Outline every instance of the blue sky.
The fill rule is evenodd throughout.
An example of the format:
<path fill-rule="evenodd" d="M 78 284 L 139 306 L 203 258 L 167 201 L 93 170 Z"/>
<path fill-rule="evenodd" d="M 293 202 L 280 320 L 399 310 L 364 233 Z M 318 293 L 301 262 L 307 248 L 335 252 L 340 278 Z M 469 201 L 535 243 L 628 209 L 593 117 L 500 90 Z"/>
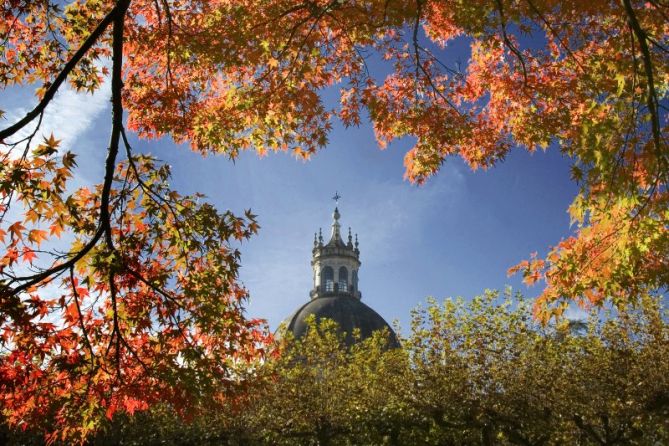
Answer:
<path fill-rule="evenodd" d="M 360 287 L 364 301 L 390 322 L 397 319 L 407 328 L 410 310 L 429 296 L 440 298 L 460 296 L 470 298 L 488 288 L 501 289 L 508 284 L 532 297 L 541 292 L 539 288 L 525 289 L 519 277 L 507 277 L 506 270 L 536 250 L 540 255 L 570 232 L 567 207 L 576 193 L 576 186 L 569 178 L 569 161 L 556 150 L 531 154 L 515 148 L 504 162 L 489 171 L 472 172 L 457 158 L 449 158 L 438 175 L 419 188 L 403 180 L 403 157 L 413 141 L 399 141 L 379 151 L 369 124 L 345 129 L 336 123 L 328 146 L 306 163 L 285 154 L 271 154 L 261 159 L 253 153 L 243 153 L 234 163 L 221 156 L 204 158 L 166 139 L 158 141 L 132 141 L 136 150 L 151 153 L 173 166 L 173 186 L 182 193 L 202 192 L 220 209 L 230 209 L 238 213 L 249 207 L 257 214 L 261 228 L 259 234 L 241 245 L 242 259 L 241 280 L 250 291 L 249 316 L 266 318 L 273 329 L 307 299 L 312 283 L 310 261 L 314 233 L 320 226 L 327 236 L 335 203 L 330 199 L 337 190 L 341 195 L 341 222 L 345 230 L 350 226 L 359 236 L 361 254 Z M 101 182 L 109 129 L 108 85 L 94 95 L 78 95 L 68 89 L 58 94 L 45 117 L 43 130 L 63 140 L 63 146 L 79 154 L 79 184 Z M 4 91 L 0 108 L 7 112 L 6 123 L 16 121 L 34 101 L 31 91 L 24 89 Z M 468 57 L 465 45 L 458 41 L 452 61 L 464 61 Z"/>
<path fill-rule="evenodd" d="M 471 172 L 458 158 L 449 159 L 439 174 L 422 187 L 404 181 L 402 159 L 411 141 L 394 144 L 384 151 L 378 149 L 369 125 L 353 129 L 335 128 L 329 146 L 307 162 L 298 161 L 286 154 L 273 154 L 261 159 L 252 153 L 244 153 L 234 164 L 222 157 L 202 157 L 166 141 L 140 144 L 143 150 L 150 150 L 173 167 L 174 185 L 183 192 L 204 192 L 217 207 L 238 212 L 250 207 L 259 217 L 261 233 L 242 245 L 241 279 L 250 291 L 249 315 L 267 318 L 272 330 L 297 307 L 306 301 L 312 285 L 310 261 L 314 233 L 320 226 L 328 236 L 334 203 L 331 198 L 337 190 L 343 197 L 340 201 L 341 223 L 359 235 L 361 255 L 360 286 L 364 301 L 389 321 L 398 319 L 405 328 L 408 324 L 410 310 L 429 295 L 439 299 L 454 296 L 472 297 L 487 288 L 500 288 L 510 285 L 534 297 L 540 289 L 526 289 L 517 277 L 506 277 L 507 269 L 534 251 L 543 252 L 569 233 L 569 219 L 566 210 L 577 189 L 569 179 L 569 162 L 558 151 L 530 154 L 520 149 L 513 151 L 505 162 L 488 171 Z"/>

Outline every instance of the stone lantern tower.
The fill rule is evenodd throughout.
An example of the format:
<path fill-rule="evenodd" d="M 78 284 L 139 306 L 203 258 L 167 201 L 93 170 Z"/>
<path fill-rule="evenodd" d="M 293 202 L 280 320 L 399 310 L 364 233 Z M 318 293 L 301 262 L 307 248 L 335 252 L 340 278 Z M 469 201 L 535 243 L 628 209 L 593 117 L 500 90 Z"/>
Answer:
<path fill-rule="evenodd" d="M 340 217 L 339 211 L 336 207 L 333 214 L 333 220 L 330 241 L 324 245 L 322 235 L 314 236 L 314 245 L 312 262 L 314 285 L 310 293 L 312 299 L 328 296 L 339 295 L 349 295 L 360 300 L 361 294 L 358 288 L 358 272 L 360 265 L 357 234 L 355 244 L 353 242 L 350 227 L 348 231 L 348 239 L 346 243 L 342 240 L 339 221 Z"/>
<path fill-rule="evenodd" d="M 359 289 L 358 274 L 361 264 L 357 234 L 354 241 L 349 228 L 346 242 L 341 238 L 340 212 L 336 206 L 333 213 L 330 240 L 325 244 L 320 230 L 314 237 L 314 244 L 312 252 L 313 287 L 310 293 L 310 300 L 295 311 L 282 325 L 298 339 L 306 333 L 307 327 L 306 319 L 312 315 L 318 320 L 326 318 L 336 321 L 340 330 L 346 334 L 346 340 L 349 345 L 354 342 L 352 331 L 359 330 L 362 339 L 369 337 L 377 330 L 387 330 L 389 347 L 394 348 L 399 346 L 396 334 L 385 320 L 377 313 L 361 301 L 362 294 Z M 335 194 L 335 199 L 338 200 L 339 196 Z"/>

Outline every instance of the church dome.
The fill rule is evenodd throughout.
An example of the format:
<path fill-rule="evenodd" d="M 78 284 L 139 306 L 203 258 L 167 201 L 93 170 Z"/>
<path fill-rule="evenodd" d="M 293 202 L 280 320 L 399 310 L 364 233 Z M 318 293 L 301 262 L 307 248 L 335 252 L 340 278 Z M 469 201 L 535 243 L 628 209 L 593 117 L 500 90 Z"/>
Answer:
<path fill-rule="evenodd" d="M 350 228 L 348 232 L 348 240 L 344 241 L 341 236 L 340 215 L 338 208 L 334 208 L 332 230 L 329 242 L 324 243 L 322 232 L 314 236 L 314 244 L 312 252 L 313 287 L 310 293 L 311 300 L 303 305 L 289 318 L 282 324 L 285 330 L 292 333 L 295 338 L 300 338 L 306 333 L 308 326 L 306 321 L 312 314 L 317 321 L 326 318 L 333 320 L 346 335 L 346 341 L 350 346 L 354 341 L 352 334 L 358 329 L 362 340 L 370 337 L 375 331 L 387 329 L 389 336 L 389 344 L 391 348 L 399 347 L 397 336 L 387 322 L 376 312 L 361 301 L 362 295 L 358 287 L 358 271 L 361 264 L 359 257 L 359 244 L 356 234 L 354 243 Z M 337 193 L 334 197 L 337 201 L 340 197 Z"/>
<path fill-rule="evenodd" d="M 353 342 L 352 332 L 357 329 L 360 333 L 361 339 L 370 338 L 375 331 L 386 329 L 389 335 L 389 347 L 394 348 L 399 347 L 399 343 L 393 330 L 383 318 L 371 308 L 356 298 L 351 296 L 340 295 L 316 298 L 308 302 L 301 307 L 289 318 L 284 322 L 286 330 L 290 332 L 297 338 L 304 336 L 308 327 L 306 321 L 312 314 L 317 321 L 326 318 L 336 321 L 340 330 L 346 334 L 346 343 L 350 346 Z"/>

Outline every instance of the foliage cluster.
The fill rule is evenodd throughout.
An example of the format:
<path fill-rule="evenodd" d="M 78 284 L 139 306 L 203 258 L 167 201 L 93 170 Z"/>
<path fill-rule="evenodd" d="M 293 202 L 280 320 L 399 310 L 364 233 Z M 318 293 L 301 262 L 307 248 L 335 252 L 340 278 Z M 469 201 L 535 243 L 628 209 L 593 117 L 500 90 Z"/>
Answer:
<path fill-rule="evenodd" d="M 332 321 L 313 322 L 307 336 L 302 340 L 284 339 L 278 346 L 283 354 L 238 374 L 239 379 L 249 381 L 237 395 L 231 395 L 222 409 L 213 410 L 185 425 L 165 405 L 127 419 L 118 419 L 98 438 L 96 444 L 153 445 L 163 444 L 186 445 L 298 444 L 327 445 L 442 445 L 447 444 L 526 445 L 578 444 L 582 445 L 665 444 L 669 441 L 669 327 L 666 313 L 655 299 L 646 298 L 642 307 L 628 308 L 616 315 L 593 314 L 589 321 L 550 327 L 539 326 L 532 320 L 529 302 L 490 292 L 467 303 L 462 300 L 432 301 L 414 312 L 411 330 L 400 349 L 388 350 L 383 332 L 348 349 Z"/>

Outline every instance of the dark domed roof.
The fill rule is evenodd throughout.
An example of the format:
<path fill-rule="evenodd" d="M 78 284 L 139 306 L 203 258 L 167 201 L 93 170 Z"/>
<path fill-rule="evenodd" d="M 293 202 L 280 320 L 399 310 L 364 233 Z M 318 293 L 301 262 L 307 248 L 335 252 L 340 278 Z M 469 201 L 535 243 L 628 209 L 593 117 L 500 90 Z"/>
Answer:
<path fill-rule="evenodd" d="M 310 315 L 314 315 L 317 321 L 323 318 L 331 319 L 337 323 L 341 331 L 345 332 L 347 342 L 350 346 L 353 342 L 351 334 L 354 329 L 359 329 L 362 339 L 370 337 L 374 331 L 386 329 L 390 335 L 389 344 L 391 348 L 399 347 L 399 343 L 393 330 L 381 316 L 357 298 L 349 295 L 337 295 L 333 296 L 320 297 L 313 299 L 301 307 L 289 318 L 285 322 L 285 329 L 293 334 L 297 338 L 302 337 L 308 329 L 306 320 Z"/>

